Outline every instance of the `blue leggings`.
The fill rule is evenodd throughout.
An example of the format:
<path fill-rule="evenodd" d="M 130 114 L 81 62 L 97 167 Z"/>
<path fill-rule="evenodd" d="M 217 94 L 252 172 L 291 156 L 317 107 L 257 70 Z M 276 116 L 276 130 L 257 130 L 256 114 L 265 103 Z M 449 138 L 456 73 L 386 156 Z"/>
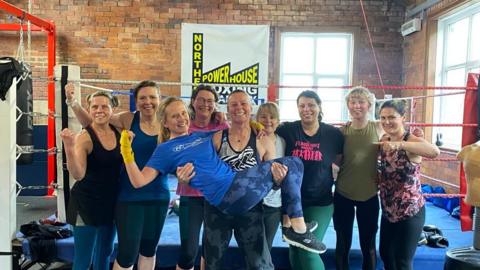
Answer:
<path fill-rule="evenodd" d="M 116 232 L 114 224 L 110 225 L 94 226 L 87 225 L 81 226 L 74 226 L 74 255 L 73 270 L 88 270 L 92 264 L 93 266 L 93 270 L 106 270 L 110 269 L 110 257 L 113 251 L 113 244 Z"/>
<path fill-rule="evenodd" d="M 303 162 L 297 157 L 293 157 L 289 156 L 275 159 L 261 163 L 254 167 L 241 171 L 236 174 L 230 187 L 217 207 L 224 213 L 233 215 L 245 213 L 259 203 L 268 193 L 272 188 L 274 184 L 272 179 L 271 166 L 273 162 L 278 162 L 288 167 L 288 172 L 286 176 L 283 180 L 280 186 L 282 190 L 281 196 L 282 198 L 282 206 L 287 215 L 291 218 L 303 217 L 300 192 L 303 176 Z"/>

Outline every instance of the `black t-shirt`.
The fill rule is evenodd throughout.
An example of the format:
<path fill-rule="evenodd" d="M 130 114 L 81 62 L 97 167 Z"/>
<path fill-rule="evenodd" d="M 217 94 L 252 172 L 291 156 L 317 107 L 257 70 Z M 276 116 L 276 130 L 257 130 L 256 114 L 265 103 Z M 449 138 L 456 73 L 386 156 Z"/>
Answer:
<path fill-rule="evenodd" d="M 311 136 L 304 133 L 300 120 L 293 122 L 286 122 L 279 126 L 276 131 L 278 135 L 284 138 L 286 145 L 285 156 L 297 156 L 303 161 L 304 167 L 304 175 L 301 189 L 302 203 L 304 207 L 311 206 L 325 206 L 331 204 L 333 199 L 332 194 L 333 176 L 331 167 L 337 155 L 343 153 L 344 138 L 339 129 L 327 124 L 321 123 L 319 129 L 315 135 Z"/>

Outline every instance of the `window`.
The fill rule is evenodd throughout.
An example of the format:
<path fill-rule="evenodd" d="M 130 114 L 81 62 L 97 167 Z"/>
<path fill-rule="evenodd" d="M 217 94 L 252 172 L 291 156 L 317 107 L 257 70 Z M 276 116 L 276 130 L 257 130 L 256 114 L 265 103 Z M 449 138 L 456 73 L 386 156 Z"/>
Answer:
<path fill-rule="evenodd" d="M 436 85 L 449 86 L 466 86 L 467 74 L 473 72 L 478 72 L 480 68 L 480 37 L 478 34 L 480 31 L 480 4 L 463 7 L 440 19 L 438 25 Z M 464 95 L 449 95 L 451 96 L 437 97 L 434 100 L 433 123 L 463 123 L 463 113 Z M 443 143 L 443 147 L 454 150 L 459 150 L 461 147 L 461 139 L 462 131 L 461 127 L 435 127 L 433 130 L 433 141 L 437 139 L 437 134 L 441 135 Z M 444 91 L 437 91 L 436 94 L 444 92 L 445 94 L 453 90 L 446 90 Z"/>
<path fill-rule="evenodd" d="M 296 99 L 300 92 L 309 88 L 301 87 L 297 88 L 294 86 L 311 86 L 315 85 L 324 86 L 339 86 L 350 85 L 353 48 L 353 35 L 350 33 L 311 33 L 285 32 L 281 35 L 280 72 L 280 85 L 292 86 L 292 88 L 279 88 L 279 105 L 281 113 L 280 117 L 282 121 L 290 121 L 299 119 L 296 103 Z M 322 101 L 322 107 L 324 114 L 324 122 L 341 122 L 347 119 L 347 112 L 344 100 L 346 90 L 334 88 L 320 88 L 314 89 L 318 93 Z"/>

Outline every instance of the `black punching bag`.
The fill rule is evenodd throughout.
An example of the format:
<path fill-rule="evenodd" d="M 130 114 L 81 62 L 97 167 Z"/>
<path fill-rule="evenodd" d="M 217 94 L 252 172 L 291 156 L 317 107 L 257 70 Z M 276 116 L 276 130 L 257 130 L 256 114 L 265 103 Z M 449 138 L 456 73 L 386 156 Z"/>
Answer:
<path fill-rule="evenodd" d="M 21 147 L 26 150 L 33 150 L 34 146 L 33 141 L 33 117 L 31 114 L 33 111 L 33 99 L 32 76 L 31 70 L 24 65 L 26 64 L 21 64 L 23 65 L 24 73 L 21 79 L 17 85 L 17 99 L 16 104 L 19 110 L 24 113 L 29 113 L 27 114 L 21 114 L 17 109 L 17 115 L 16 136 L 17 144 Z M 33 154 L 22 154 L 17 160 L 17 165 L 31 164 L 33 161 Z M 22 116 L 19 118 L 20 114 Z"/>

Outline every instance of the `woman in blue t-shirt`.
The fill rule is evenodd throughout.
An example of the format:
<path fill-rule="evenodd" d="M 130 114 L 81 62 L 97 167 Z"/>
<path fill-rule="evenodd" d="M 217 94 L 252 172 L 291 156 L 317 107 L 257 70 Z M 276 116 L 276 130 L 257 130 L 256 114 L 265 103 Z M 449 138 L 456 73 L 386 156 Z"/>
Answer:
<path fill-rule="evenodd" d="M 301 205 L 300 188 L 303 171 L 303 166 L 298 158 L 290 157 L 271 160 L 240 172 L 235 172 L 224 162 L 218 156 L 214 142 L 216 136 L 221 136 L 221 132 L 201 133 L 188 133 L 190 119 L 184 103 L 179 98 L 169 97 L 164 100 L 159 108 L 161 128 L 161 139 L 163 143 L 159 144 L 144 168 L 140 171 L 136 164 L 131 147 L 131 141 L 127 132 L 122 132 L 121 149 L 126 169 L 133 186 L 139 188 L 149 183 L 157 176 L 176 172 L 179 182 L 186 183 L 203 193 L 206 201 L 226 214 L 243 214 L 260 202 L 274 186 L 280 186 L 282 190 L 282 202 L 288 215 L 291 220 L 292 226 L 284 232 L 285 241 L 315 253 L 321 253 L 325 251 L 325 246 L 315 238 L 304 221 Z M 273 144 L 265 146 L 273 148 Z M 309 226 L 314 229 L 317 225 Z"/>

